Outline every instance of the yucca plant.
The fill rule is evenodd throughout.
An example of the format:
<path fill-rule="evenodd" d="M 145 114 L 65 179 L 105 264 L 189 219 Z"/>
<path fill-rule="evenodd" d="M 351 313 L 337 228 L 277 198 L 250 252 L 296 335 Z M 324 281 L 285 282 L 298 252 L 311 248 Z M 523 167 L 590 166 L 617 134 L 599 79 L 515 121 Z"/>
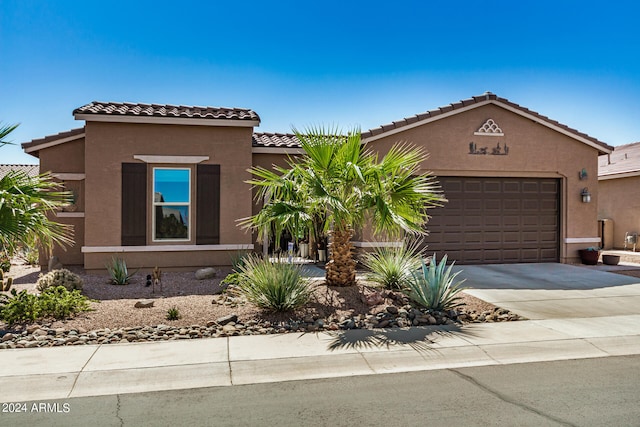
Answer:
<path fill-rule="evenodd" d="M 372 252 L 365 253 L 361 259 L 364 266 L 370 270 L 366 276 L 368 280 L 378 283 L 388 289 L 403 289 L 412 277 L 412 273 L 421 267 L 422 257 L 422 250 L 417 240 L 410 242 L 403 242 L 401 246 L 397 247 L 378 247 Z"/>
<path fill-rule="evenodd" d="M 111 262 L 106 265 L 107 270 L 110 276 L 110 283 L 116 285 L 127 285 L 131 277 L 136 274 L 137 270 L 129 275 L 128 270 L 125 259 L 118 258 L 112 257 Z"/>
<path fill-rule="evenodd" d="M 464 289 L 461 286 L 464 280 L 455 281 L 456 277 L 460 274 L 460 271 L 452 274 L 452 269 L 454 262 L 447 268 L 446 264 L 448 255 L 444 255 L 439 264 L 437 263 L 435 254 L 434 254 L 428 267 L 422 260 L 420 273 L 412 272 L 412 278 L 407 283 L 406 295 L 420 305 L 428 309 L 441 311 L 451 309 L 461 305 L 459 293 Z"/>
<path fill-rule="evenodd" d="M 293 264 L 277 262 L 273 263 L 266 259 L 262 259 L 256 256 L 246 256 L 244 265 L 239 266 L 239 276 L 236 290 L 250 302 L 264 309 L 281 312 L 293 310 L 306 304 L 312 296 L 312 290 L 307 280 L 302 276 L 300 267 Z"/>

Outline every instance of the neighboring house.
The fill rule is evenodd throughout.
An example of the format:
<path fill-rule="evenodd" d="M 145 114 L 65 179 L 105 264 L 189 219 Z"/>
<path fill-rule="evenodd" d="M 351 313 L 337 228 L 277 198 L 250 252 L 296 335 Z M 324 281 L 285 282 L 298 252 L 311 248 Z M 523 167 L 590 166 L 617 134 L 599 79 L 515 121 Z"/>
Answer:
<path fill-rule="evenodd" d="M 4 177 L 8 172 L 13 171 L 21 171 L 25 173 L 29 176 L 32 177 L 38 176 L 39 172 L 39 165 L 34 165 L 12 164 L 0 164 L 0 178 Z"/>
<path fill-rule="evenodd" d="M 640 142 L 634 143 L 615 147 L 613 152 L 599 158 L 598 192 L 598 214 L 600 219 L 608 219 L 612 221 L 613 236 L 612 247 L 617 248 L 624 248 L 626 232 L 640 234 Z M 631 244 L 628 248 L 634 248 Z M 636 247 L 640 248 L 640 244 Z"/>
<path fill-rule="evenodd" d="M 76 226 L 76 246 L 65 252 L 55 251 L 64 264 L 81 264 L 88 269 L 101 269 L 113 255 L 124 257 L 130 266 L 185 268 L 207 265 L 228 265 L 238 250 L 263 248 L 254 236 L 237 227 L 237 220 L 258 212 L 260 206 L 253 201 L 247 168 L 258 165 L 269 168 L 274 164 L 285 165 L 287 156 L 300 153 L 299 143 L 292 134 L 252 132 L 261 121 L 256 113 L 247 109 L 94 102 L 74 110 L 75 119 L 86 121 L 83 127 L 22 144 L 25 151 L 39 158 L 41 170 L 54 172 L 78 197 L 75 211 L 57 213 L 58 220 Z M 407 141 L 424 147 L 431 155 L 423 167 L 438 176 L 449 202 L 442 208 L 432 210 L 427 241 L 429 250 L 444 253 L 461 263 L 534 262 L 564 262 L 577 260 L 577 249 L 598 244 L 596 183 L 598 155 L 612 152 L 609 145 L 495 95 L 488 93 L 364 132 L 363 140 L 383 155 L 396 141 Z M 361 233 L 355 246 L 371 246 L 374 239 L 366 230 Z M 583 204 L 581 190 L 589 188 L 593 202 Z M 588 176 L 578 176 L 583 169 Z"/>

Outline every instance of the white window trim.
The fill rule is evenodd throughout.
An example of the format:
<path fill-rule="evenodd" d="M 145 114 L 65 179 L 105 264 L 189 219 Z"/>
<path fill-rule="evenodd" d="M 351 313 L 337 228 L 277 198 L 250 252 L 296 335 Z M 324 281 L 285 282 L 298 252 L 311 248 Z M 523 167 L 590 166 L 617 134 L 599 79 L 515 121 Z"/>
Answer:
<path fill-rule="evenodd" d="M 182 156 L 178 155 L 174 156 L 158 155 L 134 155 L 133 158 L 137 160 L 140 160 L 146 163 L 153 163 L 176 164 L 197 164 L 210 159 L 210 156 Z"/>
<path fill-rule="evenodd" d="M 161 242 L 190 242 L 192 233 L 192 218 L 193 214 L 192 209 L 192 170 L 190 167 L 153 167 L 152 172 L 152 186 L 151 197 L 152 219 L 152 242 L 156 243 Z M 155 202 L 155 170 L 187 170 L 189 178 L 189 200 L 187 203 L 181 202 Z M 187 239 L 166 239 L 168 238 L 160 239 L 156 238 L 156 206 L 188 206 L 188 216 L 187 220 L 188 234 Z"/>
<path fill-rule="evenodd" d="M 571 238 L 569 237 L 564 239 L 564 243 L 570 244 L 583 243 L 600 243 L 601 241 L 602 240 L 598 237 L 587 237 L 579 238 L 575 237 Z"/>

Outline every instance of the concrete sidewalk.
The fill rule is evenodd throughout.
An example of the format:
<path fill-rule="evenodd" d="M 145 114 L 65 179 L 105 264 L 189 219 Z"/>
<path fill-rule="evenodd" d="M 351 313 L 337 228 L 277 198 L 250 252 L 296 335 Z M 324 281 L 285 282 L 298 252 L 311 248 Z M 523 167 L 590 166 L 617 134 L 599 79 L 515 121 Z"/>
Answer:
<path fill-rule="evenodd" d="M 640 354 L 640 314 L 607 317 L 538 320 L 498 323 L 473 324 L 461 327 L 433 327 L 379 330 L 356 330 L 331 333 L 263 335 L 161 342 L 5 350 L 0 351 L 0 377 L 5 390 L 0 396 L 2 402 L 36 401 L 40 400 L 233 385 L 452 368 Z"/>

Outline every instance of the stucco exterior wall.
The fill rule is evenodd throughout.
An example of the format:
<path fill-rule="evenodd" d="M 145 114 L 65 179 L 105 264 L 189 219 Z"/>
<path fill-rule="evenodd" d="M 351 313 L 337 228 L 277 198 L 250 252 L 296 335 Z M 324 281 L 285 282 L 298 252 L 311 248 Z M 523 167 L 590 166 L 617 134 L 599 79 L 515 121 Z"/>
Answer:
<path fill-rule="evenodd" d="M 236 226 L 236 219 L 249 216 L 251 212 L 251 189 L 244 181 L 250 177 L 247 171 L 251 164 L 251 128 L 204 126 L 86 122 L 86 205 L 85 244 L 88 248 L 121 246 L 121 163 L 136 163 L 135 155 L 185 156 L 210 156 L 200 164 L 220 164 L 220 245 L 238 245 L 251 243 L 251 236 Z M 149 252 L 127 253 L 126 260 L 131 259 L 133 267 L 145 267 L 157 265 L 186 267 L 191 266 L 211 265 L 220 254 L 216 251 L 180 251 L 170 256 Z M 93 252 L 85 252 L 85 267 L 89 269 L 102 268 L 111 255 L 111 251 L 100 254 Z M 222 265 L 229 264 L 234 250 L 224 252 Z M 151 220 L 148 220 L 147 244 L 152 246 Z M 149 164 L 148 175 L 153 166 L 172 165 L 173 164 Z M 193 242 L 176 243 L 171 244 L 193 244 Z M 192 228 L 196 224 L 192 218 Z M 173 165 L 183 167 L 190 165 Z"/>
<path fill-rule="evenodd" d="M 598 215 L 600 219 L 609 219 L 613 220 L 613 242 L 614 248 L 623 248 L 625 233 L 630 232 L 640 233 L 640 200 L 637 196 L 640 185 L 640 175 L 635 177 L 601 180 L 598 183 Z"/>
<path fill-rule="evenodd" d="M 75 244 L 70 247 L 62 248 L 56 245 L 52 250 L 52 254 L 58 257 L 64 265 L 82 265 L 83 259 L 81 249 L 84 244 L 84 192 L 84 179 L 79 179 L 64 181 L 66 190 L 73 190 L 76 195 L 76 210 L 71 213 L 60 212 L 50 216 L 50 219 L 59 223 L 72 225 Z M 76 140 L 39 150 L 40 168 L 41 173 L 50 172 L 57 174 L 84 174 L 84 152 L 85 142 L 84 137 Z M 41 250 L 40 263 L 43 267 L 48 266 L 48 255 Z"/>
<path fill-rule="evenodd" d="M 382 154 L 386 153 L 395 142 L 404 141 L 424 147 L 430 156 L 423 166 L 423 170 L 431 171 L 437 176 L 536 177 L 560 179 L 561 218 L 560 231 L 560 261 L 565 262 L 578 261 L 577 250 L 598 244 L 583 242 L 571 243 L 572 239 L 597 239 L 597 161 L 598 153 L 596 149 L 535 122 L 498 106 L 490 104 L 467 111 L 372 141 L 368 145 Z M 502 129 L 504 136 L 478 136 L 473 134 L 491 117 Z M 509 148 L 508 155 L 470 154 L 470 142 L 475 143 L 478 148 L 487 147 L 489 152 L 499 143 L 503 149 L 506 144 Z M 592 203 L 582 203 L 580 191 L 587 186 L 592 194 Z M 580 180 L 578 174 L 584 167 L 588 174 L 587 180 Z M 369 235 L 364 235 L 364 240 L 375 240 Z"/>

